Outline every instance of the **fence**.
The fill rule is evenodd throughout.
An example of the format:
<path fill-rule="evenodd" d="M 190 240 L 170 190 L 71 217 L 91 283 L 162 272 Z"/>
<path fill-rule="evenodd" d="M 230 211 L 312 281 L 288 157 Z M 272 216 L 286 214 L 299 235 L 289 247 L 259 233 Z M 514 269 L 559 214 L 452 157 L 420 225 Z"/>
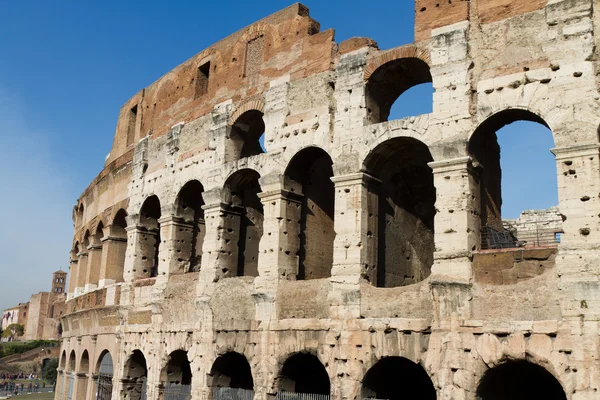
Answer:
<path fill-rule="evenodd" d="M 525 225 L 521 223 L 517 228 L 512 225 L 505 223 L 503 229 L 499 231 L 487 225 L 482 231 L 482 250 L 495 249 L 522 248 L 530 247 L 551 246 L 555 246 L 560 243 L 562 231 L 555 229 L 549 229 L 540 224 L 533 223 Z"/>
<path fill-rule="evenodd" d="M 253 390 L 242 389 L 236 388 L 222 387 L 218 387 L 213 389 L 213 400 L 254 400 L 254 394 Z"/>
<path fill-rule="evenodd" d="M 168 383 L 164 388 L 160 389 L 163 395 L 159 397 L 165 400 L 192 400 L 191 391 L 191 385 L 185 385 L 173 383 Z"/>
<path fill-rule="evenodd" d="M 304 393 L 287 392 L 283 391 L 277 393 L 277 400 L 329 400 L 331 396 L 322 394 Z"/>

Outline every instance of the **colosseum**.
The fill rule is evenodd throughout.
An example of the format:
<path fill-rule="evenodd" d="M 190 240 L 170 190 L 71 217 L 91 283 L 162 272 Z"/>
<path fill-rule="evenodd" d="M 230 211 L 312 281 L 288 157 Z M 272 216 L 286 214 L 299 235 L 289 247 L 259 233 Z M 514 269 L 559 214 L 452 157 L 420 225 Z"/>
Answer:
<path fill-rule="evenodd" d="M 337 43 L 332 29 L 322 31 L 305 6 L 297 3 L 246 27 L 197 54 L 133 96 L 121 108 L 112 148 L 103 168 L 79 198 L 73 212 L 75 230 L 70 260 L 71 273 L 55 399 L 342 400 L 397 399 L 600 399 L 600 61 L 595 50 L 600 44 L 599 0 L 415 0 L 415 43 L 382 50 L 373 39 L 357 37 Z M 496 131 L 515 121 L 534 121 L 551 129 L 557 168 L 558 219 L 555 242 L 518 241 L 505 227 L 501 213 L 502 198 L 500 152 Z M 391 106 L 408 88 L 430 82 L 434 88 L 432 112 L 389 121 Z"/>

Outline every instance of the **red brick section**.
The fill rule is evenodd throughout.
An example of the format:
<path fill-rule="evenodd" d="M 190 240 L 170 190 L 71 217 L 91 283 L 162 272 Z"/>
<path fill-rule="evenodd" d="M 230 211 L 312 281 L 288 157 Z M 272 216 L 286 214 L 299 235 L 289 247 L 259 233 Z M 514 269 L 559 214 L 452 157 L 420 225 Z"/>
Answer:
<path fill-rule="evenodd" d="M 464 21 L 469 19 L 469 0 L 415 0 L 415 42 L 431 38 L 431 30 L 459 22 Z M 527 0 L 515 0 L 526 2 Z"/>
<path fill-rule="evenodd" d="M 248 111 L 253 110 L 257 110 L 264 114 L 264 100 L 260 99 L 256 99 L 254 100 L 248 101 L 241 104 L 232 114 L 228 122 L 230 126 L 234 124 L 237 119 L 243 114 Z"/>
<path fill-rule="evenodd" d="M 497 21 L 538 10 L 544 9 L 546 5 L 547 0 L 477 0 L 477 6 L 480 23 L 488 23 Z"/>
<path fill-rule="evenodd" d="M 364 73 L 364 80 L 367 81 L 376 70 L 383 65 L 393 60 L 409 58 L 416 58 L 420 59 L 429 65 L 430 63 L 430 54 L 428 49 L 423 48 L 413 45 L 408 45 L 399 47 L 380 53 L 367 61 L 367 66 Z"/>
<path fill-rule="evenodd" d="M 359 49 L 365 47 L 369 47 L 378 48 L 377 43 L 372 39 L 364 37 L 353 37 L 342 42 L 339 46 L 339 53 L 340 55 L 348 53 Z"/>

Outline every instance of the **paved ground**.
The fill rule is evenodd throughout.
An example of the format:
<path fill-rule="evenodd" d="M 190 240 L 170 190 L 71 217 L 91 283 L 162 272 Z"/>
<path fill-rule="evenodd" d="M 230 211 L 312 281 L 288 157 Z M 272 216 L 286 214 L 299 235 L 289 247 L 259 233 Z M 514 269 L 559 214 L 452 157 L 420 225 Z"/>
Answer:
<path fill-rule="evenodd" d="M 11 397 L 11 399 L 35 400 L 50 400 L 54 399 L 54 394 L 53 392 L 50 392 L 46 393 L 25 394 L 14 397 Z M 4 399 L 4 397 L 0 396 L 0 399 Z"/>

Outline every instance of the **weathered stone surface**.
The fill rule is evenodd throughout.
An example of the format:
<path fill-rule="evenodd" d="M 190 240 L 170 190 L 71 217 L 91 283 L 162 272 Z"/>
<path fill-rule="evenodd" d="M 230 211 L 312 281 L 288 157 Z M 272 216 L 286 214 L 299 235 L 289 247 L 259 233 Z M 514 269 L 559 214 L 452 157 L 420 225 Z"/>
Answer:
<path fill-rule="evenodd" d="M 248 365 L 256 400 L 301 387 L 301 378 L 309 376 L 308 390 L 341 399 L 394 398 L 369 377 L 396 371 L 390 378 L 407 398 L 474 399 L 483 375 L 518 359 L 541 367 L 563 387 L 568 399 L 597 398 L 600 355 L 598 341 L 600 310 L 600 146 L 597 139 L 600 116 L 596 28 L 600 22 L 592 0 L 518 1 L 514 0 L 446 1 L 416 0 L 416 43 L 380 51 L 370 38 L 354 38 L 336 45 L 332 30 L 323 31 L 299 3 L 255 23 L 199 53 L 131 98 L 121 109 L 112 150 L 101 173 L 82 194 L 73 212 L 75 231 L 56 399 L 67 398 L 69 373 L 90 374 L 87 386 L 75 379 L 76 392 L 93 398 L 100 359 L 110 353 L 114 369 L 113 398 L 135 398 L 135 382 L 146 380 L 148 399 L 162 398 L 165 384 L 176 381 L 191 384 L 192 399 L 212 399 L 214 387 L 235 383 L 231 365 Z M 486 242 L 487 226 L 502 230 L 499 151 L 495 131 L 519 119 L 540 122 L 552 129 L 557 163 L 559 204 L 551 214 L 535 213 L 511 222 L 517 235 L 531 235 L 530 222 L 551 235 L 560 234 L 560 244 L 521 240 L 520 248 L 495 249 Z M 435 89 L 432 114 L 387 121 L 391 104 L 410 87 L 431 81 Z M 89 354 L 90 366 L 80 366 L 83 353 Z M 264 131 L 264 150 L 258 139 Z"/>

